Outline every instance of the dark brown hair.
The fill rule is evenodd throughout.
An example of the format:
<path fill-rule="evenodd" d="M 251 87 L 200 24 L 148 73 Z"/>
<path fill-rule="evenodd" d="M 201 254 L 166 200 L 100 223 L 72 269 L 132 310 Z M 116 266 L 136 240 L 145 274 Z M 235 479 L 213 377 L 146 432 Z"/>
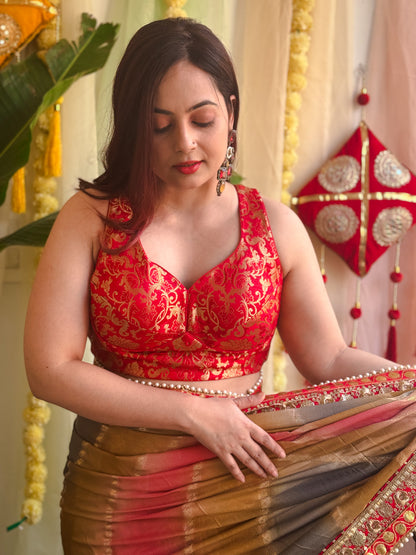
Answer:
<path fill-rule="evenodd" d="M 239 112 L 239 95 L 238 86 L 232 62 L 228 53 L 221 41 L 205 26 L 190 19 L 180 18 L 173 18 L 154 21 L 140 28 L 130 41 L 118 67 L 115 77 L 112 96 L 113 114 L 113 128 L 110 140 L 104 156 L 104 171 L 92 184 L 80 179 L 80 189 L 94 196 L 90 189 L 94 188 L 107 198 L 121 197 L 126 198 L 133 210 L 132 218 L 128 222 L 120 223 L 119 227 L 130 235 L 130 243 L 151 220 L 159 198 L 158 181 L 151 168 L 151 152 L 153 131 L 152 124 L 152 114 L 154 107 L 154 100 L 160 83 L 168 70 L 179 61 L 186 60 L 209 74 L 225 100 L 229 113 L 234 112 L 234 128 L 237 128 Z M 231 95 L 235 95 L 235 101 L 230 101 Z"/>

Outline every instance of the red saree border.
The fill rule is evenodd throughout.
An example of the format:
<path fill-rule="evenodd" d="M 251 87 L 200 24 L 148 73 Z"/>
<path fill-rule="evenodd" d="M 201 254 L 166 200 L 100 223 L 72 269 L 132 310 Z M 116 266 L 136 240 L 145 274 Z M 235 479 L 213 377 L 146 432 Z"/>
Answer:
<path fill-rule="evenodd" d="M 416 388 L 416 369 L 409 365 L 407 366 L 396 366 L 349 378 L 326 382 L 321 384 L 297 390 L 268 395 L 263 402 L 256 406 L 245 410 L 246 413 L 251 414 L 289 409 L 295 409 L 310 406 L 314 406 L 369 397 L 381 394 L 387 394 L 402 393 Z"/>
<path fill-rule="evenodd" d="M 399 548 L 403 547 L 409 536 L 416 529 L 416 454 L 413 453 L 405 463 L 386 483 L 377 493 L 355 520 L 332 542 L 320 553 L 327 555 L 385 555 L 391 552 L 398 552 Z"/>

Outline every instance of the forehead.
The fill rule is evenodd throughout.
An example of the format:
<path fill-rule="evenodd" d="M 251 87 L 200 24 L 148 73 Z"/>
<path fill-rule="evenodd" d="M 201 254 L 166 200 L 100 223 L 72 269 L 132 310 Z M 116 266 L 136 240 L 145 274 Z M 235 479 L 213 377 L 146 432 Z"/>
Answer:
<path fill-rule="evenodd" d="M 155 103 L 156 107 L 167 109 L 176 105 L 185 105 L 192 106 L 203 100 L 209 100 L 220 105 L 225 105 L 224 100 L 215 83 L 211 75 L 187 61 L 180 61 L 171 67 L 164 76 L 156 92 Z"/>

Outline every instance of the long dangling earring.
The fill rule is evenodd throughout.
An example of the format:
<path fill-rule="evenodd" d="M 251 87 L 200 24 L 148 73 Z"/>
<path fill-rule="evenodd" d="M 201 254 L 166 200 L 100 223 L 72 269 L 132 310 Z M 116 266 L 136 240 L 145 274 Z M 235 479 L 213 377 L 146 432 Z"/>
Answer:
<path fill-rule="evenodd" d="M 217 172 L 217 178 L 218 182 L 216 188 L 217 196 L 221 196 L 225 188 L 226 183 L 229 182 L 232 173 L 235 156 L 236 134 L 236 130 L 231 130 L 229 136 L 227 149 L 226 154 L 224 161 L 221 166 Z"/>

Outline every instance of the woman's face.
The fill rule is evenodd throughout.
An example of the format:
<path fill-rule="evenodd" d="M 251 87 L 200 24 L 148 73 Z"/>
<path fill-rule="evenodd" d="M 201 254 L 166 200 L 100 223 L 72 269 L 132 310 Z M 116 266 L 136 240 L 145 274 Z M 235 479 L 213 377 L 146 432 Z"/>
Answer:
<path fill-rule="evenodd" d="M 216 174 L 225 157 L 229 133 L 233 124 L 233 115 L 228 113 L 225 101 L 209 74 L 186 61 L 181 61 L 170 68 L 164 77 L 157 91 L 153 113 L 153 130 L 152 163 L 153 171 L 166 186 L 184 189 L 190 189 L 205 186 L 216 186 Z"/>

